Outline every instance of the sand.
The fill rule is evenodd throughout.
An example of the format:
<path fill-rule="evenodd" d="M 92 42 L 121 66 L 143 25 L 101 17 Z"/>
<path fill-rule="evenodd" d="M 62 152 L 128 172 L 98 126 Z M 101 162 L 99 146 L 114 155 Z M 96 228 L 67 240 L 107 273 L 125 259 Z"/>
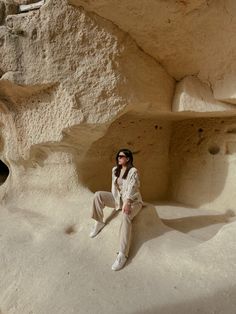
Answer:
<path fill-rule="evenodd" d="M 74 197 L 66 199 L 48 199 L 33 208 L 17 207 L 13 204 L 0 208 L 0 219 L 1 254 L 0 263 L 0 308 L 2 314 L 18 313 L 51 314 L 68 313 L 218 313 L 235 313 L 236 248 L 234 244 L 236 223 L 230 212 L 225 214 L 188 207 L 179 203 L 162 202 L 148 203 L 133 221 L 132 243 L 129 258 L 125 267 L 119 271 L 112 271 L 111 266 L 116 256 L 120 212 L 114 216 L 111 208 L 104 209 L 107 226 L 94 238 L 88 237 L 93 221 L 90 217 L 92 194 L 88 193 L 83 196 L 84 202 L 80 202 Z"/>

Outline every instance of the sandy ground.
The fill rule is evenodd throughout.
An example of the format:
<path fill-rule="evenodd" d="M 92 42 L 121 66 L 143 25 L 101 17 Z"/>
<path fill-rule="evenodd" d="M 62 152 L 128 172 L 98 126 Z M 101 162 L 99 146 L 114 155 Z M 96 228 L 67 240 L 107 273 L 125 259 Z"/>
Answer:
<path fill-rule="evenodd" d="M 93 222 L 90 218 L 92 195 L 84 193 L 83 203 L 73 198 L 63 199 L 47 199 L 31 202 L 31 207 L 24 205 L 24 199 L 17 204 L 12 203 L 0 209 L 0 314 L 20 314 L 119 313 L 141 314 L 160 313 L 218 313 L 236 314 L 236 248 L 235 244 L 236 234 L 236 224 L 235 217 L 231 217 L 230 212 L 220 213 L 192 208 L 176 203 L 160 202 L 146 205 L 133 222 L 133 230 L 132 245 L 128 262 L 122 270 L 115 272 L 110 269 L 115 259 L 118 245 L 118 233 L 121 213 L 112 216 L 112 209 L 105 207 L 106 227 L 92 240 L 88 235 Z"/>

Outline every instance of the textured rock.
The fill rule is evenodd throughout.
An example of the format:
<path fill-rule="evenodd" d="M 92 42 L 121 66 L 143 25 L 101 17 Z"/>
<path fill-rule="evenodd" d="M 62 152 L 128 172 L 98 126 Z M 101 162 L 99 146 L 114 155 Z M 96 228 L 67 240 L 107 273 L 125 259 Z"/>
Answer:
<path fill-rule="evenodd" d="M 0 25 L 4 24 L 5 16 L 5 5 L 3 1 L 0 1 Z"/>
<path fill-rule="evenodd" d="M 136 30 L 141 37 L 145 34 L 147 42 L 150 35 L 147 31 L 156 23 L 162 23 L 157 33 L 166 30 L 165 20 L 170 11 L 176 21 L 184 16 L 184 27 L 190 17 L 198 19 L 195 14 L 205 9 L 208 15 L 214 10 L 213 2 L 197 1 L 191 2 L 175 1 L 168 6 L 161 2 L 156 2 L 155 8 L 162 8 L 162 19 L 149 19 L 150 25 L 144 23 L 151 13 L 154 3 L 149 7 L 140 3 L 129 3 L 130 9 L 127 18 L 122 21 L 131 27 L 128 34 L 124 32 L 111 22 L 80 7 L 71 6 L 67 2 L 51 0 L 46 2 L 39 10 L 7 16 L 4 24 L 0 29 L 0 37 L 2 44 L 0 51 L 0 99 L 2 103 L 1 121 L 3 126 L 1 159 L 10 169 L 10 176 L 1 187 L 2 195 L 7 191 L 5 198 L 10 199 L 14 196 L 21 195 L 22 190 L 31 190 L 35 185 L 35 193 L 59 193 L 63 195 L 87 187 L 92 191 L 109 188 L 110 167 L 113 165 L 115 152 L 121 147 L 127 146 L 134 151 L 137 164 L 142 174 L 143 182 L 142 193 L 148 199 L 164 199 L 168 197 L 169 178 L 175 176 L 175 169 L 169 166 L 169 154 L 171 137 L 175 132 L 171 121 L 203 116 L 235 115 L 235 106 L 216 100 L 217 85 L 212 85 L 214 97 L 208 84 L 204 83 L 196 76 L 185 76 L 175 87 L 175 81 L 155 59 L 140 49 L 129 34 L 135 35 L 132 31 L 132 26 L 138 15 L 142 15 Z M 110 11 L 109 5 L 105 0 L 101 6 L 94 2 L 73 1 L 73 4 L 83 4 L 86 9 L 102 12 Z M 111 15 L 117 18 L 128 4 L 116 3 L 117 8 Z M 227 146 L 230 152 L 234 152 L 234 143 Z M 198 58 L 198 48 L 191 57 Z M 143 158 L 148 161 L 146 168 L 142 163 Z M 166 45 L 173 34 L 168 33 Z M 188 72 L 184 66 L 182 69 L 186 75 Z M 175 31 L 181 33 L 182 26 Z M 174 47 L 170 43 L 169 52 Z M 186 55 L 183 49 L 181 58 Z M 165 53 L 165 44 L 161 51 Z M 150 182 L 150 175 L 155 174 Z M 197 199 L 192 204 L 198 204 Z M 223 100 L 230 100 L 225 96 Z M 173 190 L 171 195 L 175 198 Z M 182 196 L 181 201 L 186 201 Z M 140 31 L 142 25 L 144 30 Z"/>
<path fill-rule="evenodd" d="M 230 103 L 236 104 L 236 93 L 235 74 L 233 73 L 226 73 L 222 79 L 220 79 L 215 83 L 214 88 L 214 97 L 219 100 Z"/>
<path fill-rule="evenodd" d="M 180 314 L 185 313 L 235 313 L 235 212 L 235 192 L 236 116 L 234 78 L 235 74 L 235 1 L 179 0 L 161 1 L 49 0 L 38 10 L 18 14 L 19 4 L 32 4 L 38 0 L 0 1 L 0 251 L 0 313 L 16 314 L 125 313 L 135 314 L 152 313 Z M 116 256 L 121 214 L 104 209 L 106 228 L 92 241 L 88 236 L 91 222 L 90 215 L 93 193 L 97 190 L 111 190 L 111 169 L 115 162 L 115 153 L 122 147 L 130 148 L 134 155 L 134 164 L 140 170 L 141 190 L 144 201 L 150 200 L 133 222 L 131 251 L 126 267 L 116 275 L 110 268 Z"/>
<path fill-rule="evenodd" d="M 4 41 L 4 48 L 0 50 L 0 68 L 3 74 L 0 83 L 0 98 L 4 103 L 6 114 L 2 119 L 4 125 L 9 115 L 15 116 L 11 124 L 15 131 L 14 150 L 11 145 L 13 141 L 7 142 L 3 148 L 2 159 L 10 165 L 13 186 L 18 189 L 28 187 L 27 183 L 19 186 L 18 181 L 24 174 L 30 183 L 29 177 L 42 171 L 42 183 L 37 182 L 42 190 L 50 184 L 50 191 L 61 192 L 57 184 L 51 184 L 52 177 L 56 182 L 60 177 L 61 187 L 67 186 L 65 193 L 70 189 L 73 181 L 75 190 L 77 177 L 76 166 L 73 159 L 81 161 L 92 143 L 105 133 L 109 125 L 116 118 L 129 111 L 138 113 L 148 110 L 150 115 L 160 112 L 170 112 L 174 85 L 174 81 L 155 60 L 141 51 L 130 37 L 108 21 L 88 13 L 81 8 L 75 8 L 67 5 L 67 1 L 48 1 L 40 10 L 14 15 L 7 15 L 6 24 L 1 30 Z M 52 170 L 55 164 L 64 165 L 65 161 L 72 170 L 66 172 L 59 165 L 61 175 Z M 32 171 L 32 167 L 40 168 Z M 49 174 L 51 180 L 46 179 Z M 50 164 L 52 168 L 49 172 Z"/>
<path fill-rule="evenodd" d="M 186 77 L 180 82 L 176 85 L 176 88 L 172 106 L 172 111 L 181 112 L 187 111 L 204 112 L 227 111 L 231 111 L 233 114 L 236 108 L 234 105 L 232 105 L 218 101 L 214 98 L 211 90 L 208 85 L 203 83 L 197 78 L 192 76 Z"/>
<path fill-rule="evenodd" d="M 168 72 L 174 77 L 179 80 L 188 75 L 197 75 L 202 81 L 212 85 L 225 74 L 229 72 L 236 73 L 235 52 L 235 41 L 233 40 L 236 27 L 236 17 L 234 13 L 236 10 L 236 3 L 234 0 L 224 1 L 201 0 L 197 1 L 177 1 L 173 0 L 167 1 L 157 1 L 109 0 L 67 0 L 74 5 L 81 5 L 88 10 L 93 11 L 102 16 L 112 21 L 122 29 L 130 34 L 141 48 L 148 54 L 152 56 L 161 63 Z"/>
<path fill-rule="evenodd" d="M 169 187 L 170 197 L 176 200 L 193 206 L 215 210 L 222 210 L 232 209 L 236 214 L 235 201 L 235 158 L 236 136 L 236 117 L 229 118 L 191 119 L 175 122 L 173 126 L 172 136 L 170 144 L 170 155 L 171 175 Z"/>

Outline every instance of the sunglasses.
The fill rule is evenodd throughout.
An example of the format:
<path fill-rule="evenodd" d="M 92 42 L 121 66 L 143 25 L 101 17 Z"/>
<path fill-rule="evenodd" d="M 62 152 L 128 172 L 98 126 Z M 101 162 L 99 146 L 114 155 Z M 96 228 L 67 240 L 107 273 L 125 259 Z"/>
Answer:
<path fill-rule="evenodd" d="M 118 155 L 118 158 L 123 158 L 127 156 L 124 155 Z"/>

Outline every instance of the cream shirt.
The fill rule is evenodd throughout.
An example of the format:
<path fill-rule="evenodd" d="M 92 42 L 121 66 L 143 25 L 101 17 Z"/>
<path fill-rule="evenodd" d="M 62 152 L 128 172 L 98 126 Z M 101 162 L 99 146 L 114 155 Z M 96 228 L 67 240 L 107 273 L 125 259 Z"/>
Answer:
<path fill-rule="evenodd" d="M 118 179 L 117 177 L 117 182 L 120 192 L 122 189 L 123 179 L 120 177 Z"/>
<path fill-rule="evenodd" d="M 122 208 L 122 201 L 124 202 L 128 199 L 129 199 L 133 202 L 139 202 L 143 204 L 142 197 L 139 189 L 140 185 L 140 183 L 138 171 L 135 167 L 132 167 L 129 171 L 126 179 L 122 179 L 123 174 L 123 172 L 119 180 L 115 175 L 115 172 L 116 166 L 112 168 L 112 184 L 111 191 L 114 197 L 116 206 L 116 210 L 118 210 Z"/>

